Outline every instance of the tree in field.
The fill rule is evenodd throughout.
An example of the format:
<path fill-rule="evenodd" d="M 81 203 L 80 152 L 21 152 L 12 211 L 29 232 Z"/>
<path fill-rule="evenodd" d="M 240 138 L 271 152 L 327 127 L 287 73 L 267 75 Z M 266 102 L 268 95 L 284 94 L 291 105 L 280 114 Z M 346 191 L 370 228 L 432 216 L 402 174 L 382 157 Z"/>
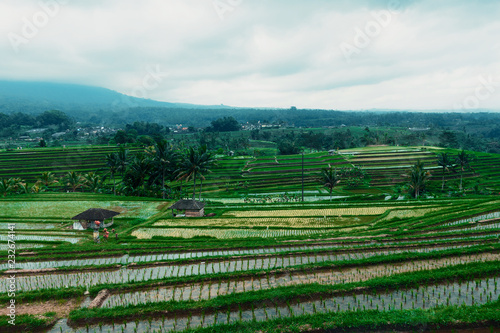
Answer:
<path fill-rule="evenodd" d="M 35 183 L 30 189 L 30 192 L 33 193 L 40 193 L 41 191 L 41 190 L 40 186 Z"/>
<path fill-rule="evenodd" d="M 208 151 L 206 145 L 205 145 L 195 149 L 191 146 L 183 157 L 182 157 L 178 171 L 178 177 L 180 180 L 184 180 L 188 181 L 193 179 L 193 195 L 192 200 L 195 200 L 196 186 L 196 179 L 199 174 L 203 180 L 203 174 L 210 172 L 210 166 L 214 163 L 214 159 L 212 153 Z"/>
<path fill-rule="evenodd" d="M 3 178 L 5 179 L 0 179 L 0 194 L 4 197 L 8 195 L 8 194 L 12 192 L 13 188 L 10 180 Z"/>
<path fill-rule="evenodd" d="M 104 187 L 104 181 L 105 179 L 101 176 L 94 172 L 89 172 L 83 176 L 84 180 L 84 186 L 88 188 L 93 192 L 96 193 L 101 189 Z"/>
<path fill-rule="evenodd" d="M 445 172 L 450 172 L 448 171 L 453 170 L 454 166 L 455 166 L 454 161 L 451 156 L 447 153 L 439 153 L 437 157 L 438 159 L 437 161 L 439 166 L 442 167 L 442 190 L 444 190 L 445 180 Z"/>
<path fill-rule="evenodd" d="M 338 173 L 343 181 L 345 179 L 345 185 L 351 188 L 369 184 L 370 178 L 365 170 L 358 166 L 347 168 L 341 168 Z"/>
<path fill-rule="evenodd" d="M 153 166 L 151 160 L 146 155 L 141 153 L 135 156 L 129 164 L 126 172 L 124 176 L 123 182 L 135 193 L 139 195 L 146 195 L 146 179 L 150 172 Z"/>
<path fill-rule="evenodd" d="M 50 171 L 48 172 L 43 172 L 39 178 L 38 178 L 36 183 L 34 184 L 38 186 L 42 185 L 46 190 L 50 185 L 52 185 L 58 183 L 59 183 L 56 176 L 51 172 Z"/>
<path fill-rule="evenodd" d="M 466 153 L 465 150 L 461 150 L 461 151 L 456 157 L 456 165 L 460 170 L 460 184 L 459 189 L 462 190 L 463 188 L 463 172 L 467 170 L 473 170 L 470 164 L 473 160 L 474 159 L 474 155 Z"/>
<path fill-rule="evenodd" d="M 203 181 L 206 178 L 203 176 L 211 172 L 210 168 L 215 164 L 214 154 L 211 152 L 207 150 L 207 146 L 205 145 L 206 146 L 201 146 L 199 149 L 199 153 L 201 157 L 200 176 L 200 185 L 199 200 L 201 200 L 202 189 Z"/>
<path fill-rule="evenodd" d="M 17 194 L 24 194 L 29 193 L 29 188 L 26 182 L 20 178 L 12 178 L 8 180 L 11 182 L 12 187 L 12 191 Z"/>
<path fill-rule="evenodd" d="M 281 155 L 288 155 L 297 154 L 300 152 L 300 148 L 294 142 L 287 139 L 283 139 L 278 142 L 277 147 Z"/>
<path fill-rule="evenodd" d="M 459 145 L 456 133 L 455 132 L 444 130 L 439 136 L 439 141 L 440 139 L 439 145 L 443 147 L 454 148 L 458 148 Z"/>
<path fill-rule="evenodd" d="M 220 118 L 211 122 L 211 126 L 207 129 L 207 131 L 216 132 L 222 132 L 237 131 L 241 129 L 241 126 L 235 118 L 231 116 L 227 117 Z"/>
<path fill-rule="evenodd" d="M 118 172 L 123 176 L 126 170 L 130 160 L 130 154 L 129 150 L 124 148 L 125 147 L 120 147 L 119 151 L 116 154 L 115 152 L 118 165 L 117 172 Z"/>
<path fill-rule="evenodd" d="M 340 183 L 341 179 L 341 175 L 336 171 L 338 170 L 330 165 L 328 166 L 330 167 L 322 169 L 321 172 L 319 179 L 323 185 L 329 189 L 330 195 L 330 201 L 332 198 L 332 193 L 334 188 Z"/>
<path fill-rule="evenodd" d="M 116 195 L 116 185 L 115 176 L 119 169 L 120 164 L 119 159 L 116 153 L 108 153 L 105 158 L 106 160 L 105 165 L 109 172 L 113 181 L 113 194 Z"/>
<path fill-rule="evenodd" d="M 29 189 L 26 182 L 20 178 L 11 178 L 7 179 L 0 179 L 0 194 L 4 197 L 11 193 L 18 194 L 28 193 Z"/>
<path fill-rule="evenodd" d="M 63 180 L 64 184 L 67 186 L 74 192 L 80 187 L 82 187 L 85 183 L 85 179 L 80 173 L 73 171 L 69 171 L 66 175 Z"/>
<path fill-rule="evenodd" d="M 59 126 L 59 130 L 67 129 L 73 122 L 65 113 L 57 110 L 49 110 L 51 111 L 46 111 L 39 115 L 36 118 L 40 126 L 46 126 L 55 125 Z"/>
<path fill-rule="evenodd" d="M 410 193 L 414 198 L 418 198 L 425 190 L 428 181 L 431 175 L 430 172 L 424 169 L 424 163 L 419 160 L 415 165 L 413 165 L 406 175 L 409 178 L 408 185 L 410 189 Z"/>
<path fill-rule="evenodd" d="M 177 165 L 178 154 L 171 147 L 166 140 L 158 141 L 152 149 L 148 150 L 148 153 L 152 158 L 154 170 L 156 171 L 156 178 L 161 180 L 161 184 L 162 198 L 165 199 L 165 183 L 166 179 L 173 179 Z"/>

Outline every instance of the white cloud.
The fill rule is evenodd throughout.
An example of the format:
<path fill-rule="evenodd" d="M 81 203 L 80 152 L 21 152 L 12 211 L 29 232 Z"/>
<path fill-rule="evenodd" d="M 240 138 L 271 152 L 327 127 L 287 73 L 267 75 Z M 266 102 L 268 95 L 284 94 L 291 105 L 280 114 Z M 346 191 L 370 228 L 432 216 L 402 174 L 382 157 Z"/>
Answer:
<path fill-rule="evenodd" d="M 252 106 L 354 109 L 385 108 L 412 109 L 449 109 L 475 91 L 478 77 L 491 74 L 500 82 L 499 52 L 500 44 L 497 38 L 500 26 L 496 19 L 500 10 L 500 4 L 496 2 L 440 1 L 403 1 L 399 11 L 391 15 L 389 23 L 370 37 L 366 47 L 358 47 L 348 63 L 340 48 L 341 43 L 355 45 L 357 34 L 370 28 L 376 20 L 374 14 L 387 9 L 387 1 L 341 1 L 311 0 L 243 1 L 225 14 L 222 21 L 210 0 L 147 0 L 68 1 L 25 43 L 19 45 L 16 53 L 8 39 L 13 33 L 22 36 L 26 21 L 33 23 L 33 16 L 43 11 L 38 1 L 6 0 L 0 4 L 0 60 L 0 79 L 29 79 L 87 84 L 105 87 L 129 94 L 143 79 L 149 66 L 159 66 L 163 72 L 169 73 L 154 90 L 148 91 L 148 98 L 174 102 Z M 500 108 L 500 86 L 488 98 L 480 101 L 480 108 Z M 60 0 L 41 0 L 47 4 Z"/>

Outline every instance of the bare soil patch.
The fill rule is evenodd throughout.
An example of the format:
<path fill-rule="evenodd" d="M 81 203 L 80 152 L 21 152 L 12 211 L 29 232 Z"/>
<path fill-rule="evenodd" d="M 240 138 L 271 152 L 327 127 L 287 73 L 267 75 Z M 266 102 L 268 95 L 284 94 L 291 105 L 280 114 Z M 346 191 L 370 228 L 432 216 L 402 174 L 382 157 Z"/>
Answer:
<path fill-rule="evenodd" d="M 56 312 L 56 317 L 62 318 L 68 316 L 71 311 L 79 307 L 81 303 L 81 300 L 73 299 L 67 300 L 54 300 L 42 302 L 16 303 L 16 315 L 27 314 L 36 315 L 40 315 L 44 314 L 48 312 Z M 0 315 L 5 316 L 9 313 L 7 307 L 2 307 L 0 310 Z"/>

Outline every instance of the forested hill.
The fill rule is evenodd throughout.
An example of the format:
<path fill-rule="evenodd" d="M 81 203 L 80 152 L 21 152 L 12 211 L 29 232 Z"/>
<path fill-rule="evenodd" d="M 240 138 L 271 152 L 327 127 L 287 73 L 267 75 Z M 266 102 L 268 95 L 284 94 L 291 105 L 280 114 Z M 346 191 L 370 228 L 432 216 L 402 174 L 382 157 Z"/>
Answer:
<path fill-rule="evenodd" d="M 209 126 L 212 121 L 224 117 L 232 116 L 241 124 L 258 122 L 288 126 L 302 127 L 347 126 L 398 126 L 407 128 L 420 127 L 456 128 L 465 126 L 485 128 L 500 123 L 500 113 L 488 112 L 475 113 L 441 112 L 428 113 L 424 112 L 394 111 L 346 111 L 303 109 L 254 109 L 250 108 L 202 109 L 171 108 L 167 110 L 164 108 L 145 107 L 141 108 L 132 108 L 115 115 L 114 121 L 121 119 L 129 122 L 138 121 L 157 122 L 164 125 L 175 124 L 182 124 L 186 126 L 203 127 Z"/>
<path fill-rule="evenodd" d="M 112 90 L 98 87 L 54 83 L 36 82 L 0 81 L 0 115 L 20 112 L 30 115 L 37 115 L 49 110 L 61 110 L 76 121 L 86 122 L 103 125 L 120 126 L 137 121 L 142 121 L 164 125 L 182 124 L 185 126 L 208 127 L 214 119 L 231 116 L 241 123 L 266 123 L 307 127 L 330 126 L 399 126 L 408 128 L 413 127 L 435 127 L 457 129 L 466 128 L 475 132 L 488 133 L 492 130 L 499 131 L 500 113 L 487 113 L 436 112 L 432 113 L 414 112 L 384 112 L 380 111 L 356 112 L 325 110 L 306 110 L 293 107 L 288 109 L 236 108 L 225 106 L 209 106 L 161 102 L 127 96 Z M 23 124 L 17 120 L 13 124 Z"/>
<path fill-rule="evenodd" d="M 109 89 L 99 87 L 70 84 L 39 82 L 9 81 L 0 81 L 0 113 L 8 113 L 21 112 L 31 114 L 37 114 L 52 109 L 60 110 L 65 112 L 69 115 L 78 118 L 80 117 L 87 118 L 90 113 L 103 111 L 110 112 L 116 112 L 138 107 L 183 108 L 205 108 L 206 106 L 188 104 L 161 102 L 148 99 L 144 99 L 128 96 Z"/>

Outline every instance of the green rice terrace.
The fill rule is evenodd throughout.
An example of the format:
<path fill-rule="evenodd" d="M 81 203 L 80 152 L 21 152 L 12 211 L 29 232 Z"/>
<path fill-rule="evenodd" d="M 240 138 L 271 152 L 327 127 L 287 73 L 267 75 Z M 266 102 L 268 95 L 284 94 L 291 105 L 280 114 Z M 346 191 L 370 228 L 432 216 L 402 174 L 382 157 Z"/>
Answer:
<path fill-rule="evenodd" d="M 103 191 L 92 191 L 84 186 L 68 189 L 63 182 L 50 184 L 49 190 L 36 193 L 6 193 L 0 199 L 1 294 L 0 332 L 361 332 L 473 332 L 499 332 L 500 325 L 500 155 L 475 152 L 469 166 L 451 172 L 442 167 L 439 153 L 460 154 L 456 150 L 427 147 L 368 147 L 356 149 L 285 156 L 219 156 L 201 184 L 197 183 L 196 199 L 205 203 L 201 215 L 195 216 L 170 208 L 181 198 L 168 195 L 164 197 L 122 195 L 120 187 L 113 195 L 113 180 L 118 184 L 128 176 L 124 173 L 103 179 Z M 84 173 L 106 169 L 106 156 L 118 149 L 105 146 L 97 147 L 0 152 L 0 179 L 21 178 L 28 184 L 34 184 L 43 172 L 51 172 L 59 178 L 72 171 Z M 109 235 L 101 228 L 99 242 L 94 241 L 95 232 L 73 217 L 92 208 L 110 210 L 119 214 L 103 221 Z M 330 188 L 318 178 L 321 172 L 356 167 L 364 171 L 363 182 L 349 183 L 342 179 Z M 423 162 L 427 184 L 423 195 L 409 196 L 408 171 Z M 172 180 L 168 188 L 181 188 L 191 198 L 194 181 Z M 16 326 L 9 325 L 9 307 L 15 299 Z"/>

